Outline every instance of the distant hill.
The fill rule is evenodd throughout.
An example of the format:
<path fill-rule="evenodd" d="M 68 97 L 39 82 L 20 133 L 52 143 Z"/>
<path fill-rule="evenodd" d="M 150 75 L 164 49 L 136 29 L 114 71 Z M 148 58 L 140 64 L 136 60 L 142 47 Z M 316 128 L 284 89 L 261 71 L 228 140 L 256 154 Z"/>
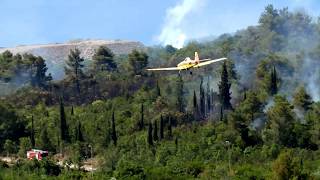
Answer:
<path fill-rule="evenodd" d="M 70 50 L 76 48 L 80 49 L 82 57 L 86 59 L 91 59 L 91 58 L 95 51 L 99 46 L 106 46 L 111 49 L 113 53 L 117 55 L 130 53 L 134 49 L 143 49 L 146 47 L 140 42 L 135 41 L 115 40 L 79 40 L 75 41 L 72 41 L 64 43 L 60 43 L 37 45 L 23 45 L 15 47 L 9 48 L 0 48 L 0 53 L 4 52 L 4 51 L 8 50 L 14 54 L 21 53 L 19 54 L 27 53 L 31 53 L 38 56 L 42 56 L 46 61 L 49 68 L 49 72 L 53 75 L 54 79 L 60 79 L 63 75 L 63 67 L 65 60 L 66 60 Z"/>

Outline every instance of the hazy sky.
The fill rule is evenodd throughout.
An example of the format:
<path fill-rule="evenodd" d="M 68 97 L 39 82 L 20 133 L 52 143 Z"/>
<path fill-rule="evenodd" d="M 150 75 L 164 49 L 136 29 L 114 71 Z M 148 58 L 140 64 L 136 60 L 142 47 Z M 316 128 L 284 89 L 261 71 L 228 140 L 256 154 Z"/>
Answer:
<path fill-rule="evenodd" d="M 303 10 L 315 17 L 320 16 L 320 3 L 315 0 L 156 0 L 57 0 L 0 0 L 0 47 L 9 47 L 24 44 L 37 44 L 63 42 L 73 39 L 121 39 L 141 41 L 147 45 L 160 44 L 172 44 L 180 48 L 187 40 L 210 36 L 216 36 L 226 32 L 230 33 L 248 26 L 257 24 L 259 16 L 267 4 L 272 4 L 278 8 L 287 7 L 291 10 Z"/>

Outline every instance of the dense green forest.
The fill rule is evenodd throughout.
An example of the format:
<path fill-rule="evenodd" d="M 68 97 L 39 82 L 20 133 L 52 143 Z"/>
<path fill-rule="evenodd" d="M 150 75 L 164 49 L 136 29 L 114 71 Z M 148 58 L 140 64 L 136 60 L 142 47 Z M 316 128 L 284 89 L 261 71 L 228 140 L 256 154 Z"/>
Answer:
<path fill-rule="evenodd" d="M 190 42 L 183 48 L 177 49 L 169 45 L 149 47 L 144 51 L 133 50 L 129 55 L 115 56 L 107 47 L 100 47 L 88 62 L 81 57 L 79 49 L 71 50 L 65 65 L 65 79 L 57 81 L 48 74 L 45 59 L 29 54 L 13 54 L 7 51 L 0 55 L 0 86 L 5 95 L 1 97 L 0 108 L 0 155 L 5 156 L 20 157 L 18 161 L 12 164 L 0 161 L 0 179 L 69 179 L 109 179 L 113 177 L 121 179 L 320 179 L 320 20 L 312 18 L 304 12 L 289 12 L 287 8 L 277 10 L 270 4 L 261 15 L 257 26 L 252 26 L 231 35 L 225 34 L 212 41 L 206 42 Z M 196 50 L 202 58 L 213 58 L 228 57 L 227 61 L 218 63 L 195 70 L 191 76 L 188 72 L 175 73 L 171 72 L 152 73 L 145 71 L 146 67 L 173 66 L 188 56 L 192 58 Z M 35 148 L 49 151 L 50 156 L 42 161 L 26 160 L 26 151 Z M 91 172 L 86 172 L 80 167 L 89 161 L 94 161 L 98 170 Z M 65 164 L 73 164 L 75 168 L 57 166 L 57 160 L 63 160 Z"/>

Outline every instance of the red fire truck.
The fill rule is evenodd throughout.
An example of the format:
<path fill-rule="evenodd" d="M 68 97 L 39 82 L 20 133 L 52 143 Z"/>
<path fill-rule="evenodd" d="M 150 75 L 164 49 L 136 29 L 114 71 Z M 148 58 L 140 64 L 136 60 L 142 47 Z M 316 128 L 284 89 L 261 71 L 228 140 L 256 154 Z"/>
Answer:
<path fill-rule="evenodd" d="M 27 158 L 31 160 L 35 158 L 38 160 L 42 160 L 42 158 L 48 156 L 48 151 L 39 150 L 35 149 L 31 149 L 30 151 L 27 151 Z"/>

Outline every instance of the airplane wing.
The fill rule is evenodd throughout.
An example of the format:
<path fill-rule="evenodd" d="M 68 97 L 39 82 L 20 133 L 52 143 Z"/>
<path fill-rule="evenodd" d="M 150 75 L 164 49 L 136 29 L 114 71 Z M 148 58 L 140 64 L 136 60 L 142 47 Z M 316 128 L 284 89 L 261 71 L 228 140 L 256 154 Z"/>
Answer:
<path fill-rule="evenodd" d="M 181 68 L 175 67 L 170 67 L 166 68 L 159 68 L 147 69 L 145 70 L 152 71 L 164 71 L 177 70 L 181 70 Z"/>
<path fill-rule="evenodd" d="M 213 59 L 202 59 L 198 61 L 200 61 L 200 62 L 212 60 Z"/>
<path fill-rule="evenodd" d="M 221 61 L 228 59 L 226 58 L 219 58 L 221 59 L 209 60 L 202 62 L 200 60 L 200 63 L 192 67 L 194 67 L 194 68 L 203 66 L 208 65 L 212 63 L 218 62 Z"/>

